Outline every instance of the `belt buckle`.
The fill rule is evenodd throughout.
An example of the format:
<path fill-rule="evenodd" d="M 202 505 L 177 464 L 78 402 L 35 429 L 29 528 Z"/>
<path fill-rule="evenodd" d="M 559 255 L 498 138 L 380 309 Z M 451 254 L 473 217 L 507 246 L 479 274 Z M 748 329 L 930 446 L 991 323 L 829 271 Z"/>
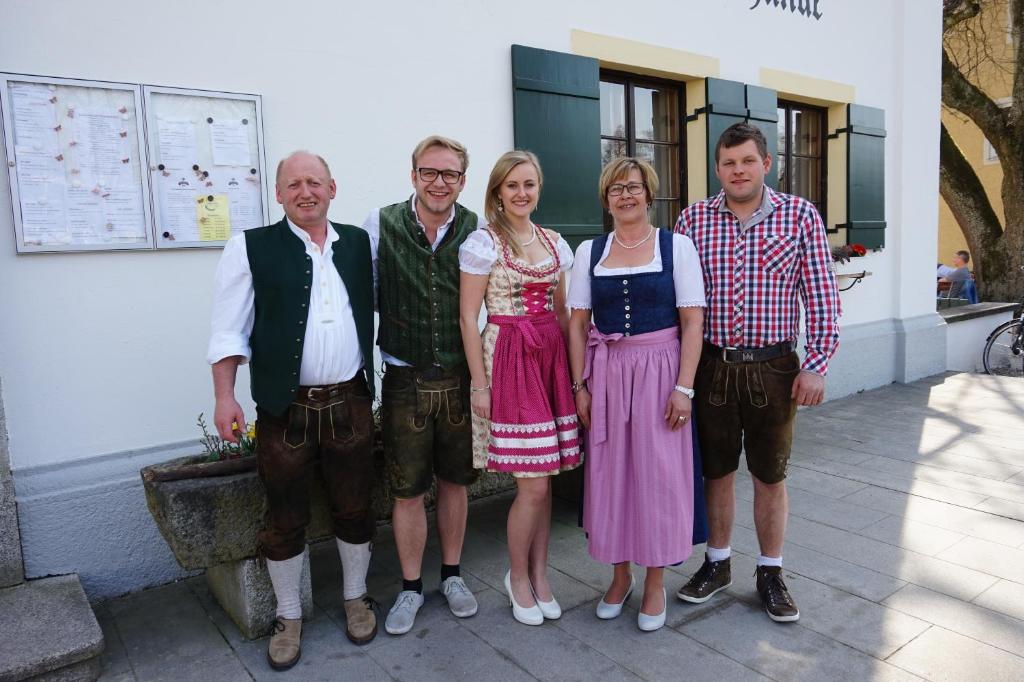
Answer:
<path fill-rule="evenodd" d="M 307 399 L 313 401 L 317 400 L 314 395 L 315 390 L 316 391 L 320 389 L 314 387 L 310 387 L 307 391 Z"/>
<path fill-rule="evenodd" d="M 728 364 L 736 364 L 728 361 L 728 352 L 740 350 L 736 347 L 732 347 L 726 346 L 722 348 L 722 356 L 721 356 L 723 363 Z"/>

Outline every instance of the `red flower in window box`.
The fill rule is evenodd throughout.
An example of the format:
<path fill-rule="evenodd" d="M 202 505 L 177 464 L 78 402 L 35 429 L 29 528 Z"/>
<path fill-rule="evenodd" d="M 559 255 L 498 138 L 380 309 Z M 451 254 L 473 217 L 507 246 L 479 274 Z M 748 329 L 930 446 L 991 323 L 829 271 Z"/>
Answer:
<path fill-rule="evenodd" d="M 865 247 L 860 244 L 855 243 L 850 245 L 850 248 L 854 255 L 858 256 L 862 256 L 866 255 L 867 251 Z"/>

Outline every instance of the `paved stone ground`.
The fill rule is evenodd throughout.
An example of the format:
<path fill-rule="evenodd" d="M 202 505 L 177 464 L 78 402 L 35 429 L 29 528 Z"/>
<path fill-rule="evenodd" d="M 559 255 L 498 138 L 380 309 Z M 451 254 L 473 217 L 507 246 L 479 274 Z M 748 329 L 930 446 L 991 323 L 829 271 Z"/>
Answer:
<path fill-rule="evenodd" d="M 504 523 L 509 496 L 472 505 L 462 571 L 481 604 L 479 615 L 462 621 L 449 614 L 436 590 L 440 560 L 435 540 L 429 545 L 424 578 L 428 598 L 412 633 L 397 638 L 382 632 L 369 646 L 357 647 L 345 639 L 338 559 L 331 543 L 312 548 L 315 611 L 304 629 L 302 662 L 288 673 L 273 673 L 264 662 L 266 639 L 246 643 L 210 596 L 201 577 L 100 604 L 97 611 L 107 639 L 103 680 L 462 680 L 742 680 L 764 678 L 783 680 L 1023 680 L 1024 668 L 1024 382 L 969 374 L 945 374 L 909 385 L 893 385 L 801 412 L 789 479 L 791 517 L 785 554 L 786 579 L 803 613 L 798 624 L 772 624 L 758 606 L 752 577 L 757 548 L 750 510 L 750 477 L 739 478 L 738 525 L 733 538 L 734 587 L 700 607 L 670 599 L 667 628 L 644 634 L 636 628 L 637 595 L 617 621 L 598 621 L 593 612 L 611 570 L 589 559 L 573 507 L 556 504 L 551 551 L 553 589 L 566 611 L 562 620 L 531 628 L 513 622 L 501 585 L 506 566 Z M 401 585 L 394 546 L 385 527 L 375 551 L 369 588 L 387 609 Z M 668 587 L 676 590 L 700 563 L 697 556 L 668 574 Z"/>

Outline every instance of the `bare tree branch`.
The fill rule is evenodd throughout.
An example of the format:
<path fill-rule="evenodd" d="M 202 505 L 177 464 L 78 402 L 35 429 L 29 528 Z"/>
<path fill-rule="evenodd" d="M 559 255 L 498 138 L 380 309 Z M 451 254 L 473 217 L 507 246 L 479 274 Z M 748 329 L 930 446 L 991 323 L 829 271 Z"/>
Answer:
<path fill-rule="evenodd" d="M 1024 48 L 1022 48 L 1022 41 L 1024 29 L 1024 0 L 1010 0 L 1007 11 L 1011 13 L 1010 18 L 1012 37 L 1014 77 L 1011 95 L 1012 100 L 1010 116 L 1016 126 L 1024 125 Z"/>
<path fill-rule="evenodd" d="M 943 33 L 947 33 L 953 28 L 959 24 L 980 14 L 981 10 L 981 0 L 944 0 L 943 7 Z"/>
<path fill-rule="evenodd" d="M 942 62 L 942 101 L 946 105 L 962 112 L 972 119 L 986 137 L 991 141 L 998 152 L 1002 153 L 995 141 L 1005 136 L 1008 124 L 1005 110 L 1001 109 L 992 99 L 979 88 L 968 80 L 954 64 L 947 52 L 943 49 Z"/>

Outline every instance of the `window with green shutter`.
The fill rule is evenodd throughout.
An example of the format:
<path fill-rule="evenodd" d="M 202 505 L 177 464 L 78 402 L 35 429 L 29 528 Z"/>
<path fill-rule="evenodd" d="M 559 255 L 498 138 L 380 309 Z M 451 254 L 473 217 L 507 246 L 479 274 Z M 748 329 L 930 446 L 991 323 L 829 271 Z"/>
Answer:
<path fill-rule="evenodd" d="M 845 223 L 837 224 L 836 228 L 846 228 L 846 241 L 874 249 L 883 247 L 885 243 L 885 123 L 884 110 L 855 104 L 847 104 L 847 126 L 836 131 L 833 136 L 845 135 L 847 168 L 846 186 L 847 192 L 846 202 L 847 214 Z"/>
<path fill-rule="evenodd" d="M 597 193 L 601 164 L 599 139 L 601 135 L 600 112 L 599 67 L 596 59 L 517 45 L 512 45 L 512 66 L 514 143 L 516 148 L 529 150 L 537 154 L 544 172 L 544 187 L 534 219 L 538 224 L 557 231 L 574 247 L 581 241 L 602 234 L 602 209 Z"/>

